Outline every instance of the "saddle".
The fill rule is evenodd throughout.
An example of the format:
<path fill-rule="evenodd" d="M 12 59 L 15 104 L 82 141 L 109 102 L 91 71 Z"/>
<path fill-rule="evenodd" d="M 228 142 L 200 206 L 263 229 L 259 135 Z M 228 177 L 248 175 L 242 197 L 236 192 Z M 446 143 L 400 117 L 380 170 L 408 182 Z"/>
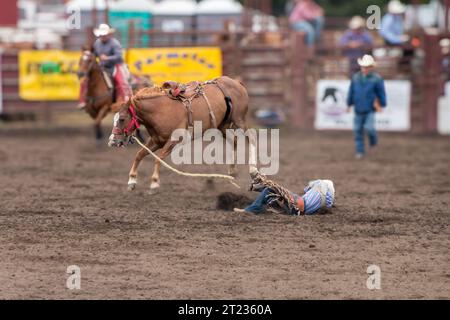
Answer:
<path fill-rule="evenodd" d="M 187 99 L 191 98 L 198 93 L 199 89 L 200 85 L 201 86 L 200 82 L 195 81 L 184 84 L 178 82 L 172 81 L 168 81 L 163 84 L 162 89 L 167 92 L 166 93 L 167 95 L 173 99 Z"/>
<path fill-rule="evenodd" d="M 224 90 L 217 81 L 210 81 L 203 83 L 197 81 L 191 82 L 185 84 L 173 81 L 166 81 L 162 86 L 162 88 L 165 92 L 168 97 L 172 99 L 181 101 L 187 110 L 188 116 L 188 128 L 190 131 L 193 127 L 192 103 L 196 98 L 203 97 L 207 104 L 209 111 L 212 124 L 214 128 L 218 128 L 216 119 L 210 103 L 204 90 L 204 85 L 216 85 L 222 92 L 224 94 L 227 105 L 227 110 L 226 115 L 224 121 L 228 120 L 228 118 L 231 113 L 232 107 L 231 102 L 231 98 L 226 94 Z"/>
<path fill-rule="evenodd" d="M 114 81 L 112 77 L 107 71 L 103 70 L 102 69 L 102 74 L 106 84 L 108 88 L 108 95 L 109 93 L 112 97 L 113 103 L 117 102 L 116 99 L 116 89 L 114 83 Z"/>

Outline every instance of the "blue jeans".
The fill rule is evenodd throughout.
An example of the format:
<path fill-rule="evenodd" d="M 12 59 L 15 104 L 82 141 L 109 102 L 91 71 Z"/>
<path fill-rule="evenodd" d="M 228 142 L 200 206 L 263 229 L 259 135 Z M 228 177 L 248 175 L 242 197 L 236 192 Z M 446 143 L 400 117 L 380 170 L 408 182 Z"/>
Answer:
<path fill-rule="evenodd" d="M 316 19 L 309 21 L 305 21 L 297 22 L 292 24 L 292 28 L 296 31 L 301 31 L 306 33 L 306 44 L 311 47 L 314 43 L 319 41 L 324 24 L 324 18 L 322 17 L 317 17 Z"/>
<path fill-rule="evenodd" d="M 375 112 L 370 112 L 365 114 L 361 114 L 355 113 L 354 124 L 354 129 L 353 127 L 355 141 L 356 151 L 359 154 L 365 154 L 365 148 L 364 133 L 366 132 L 369 138 L 369 142 L 372 147 L 378 145 L 378 138 L 377 133 L 375 127 Z"/>
<path fill-rule="evenodd" d="M 265 188 L 259 195 L 255 201 L 249 206 L 244 209 L 246 210 L 244 211 L 253 213 L 258 214 L 265 212 L 266 207 L 267 203 L 267 197 L 271 192 L 270 188 Z"/>

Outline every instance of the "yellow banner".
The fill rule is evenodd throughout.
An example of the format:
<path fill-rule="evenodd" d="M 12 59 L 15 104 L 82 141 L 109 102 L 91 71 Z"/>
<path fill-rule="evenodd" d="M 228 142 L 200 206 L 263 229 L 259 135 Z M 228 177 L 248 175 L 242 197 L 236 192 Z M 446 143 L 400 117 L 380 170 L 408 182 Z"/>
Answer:
<path fill-rule="evenodd" d="M 21 51 L 19 55 L 19 92 L 21 99 L 33 101 L 46 100 L 77 100 L 79 96 L 79 82 L 76 74 L 78 67 L 78 63 L 81 53 L 77 51 L 71 52 L 58 50 L 30 51 Z"/>
<path fill-rule="evenodd" d="M 79 82 L 76 74 L 81 53 L 77 51 L 47 50 L 24 50 L 19 53 L 19 94 L 21 99 L 32 101 L 54 101 L 75 100 L 79 99 Z M 198 81 L 206 81 L 222 76 L 222 56 L 220 48 L 208 47 L 192 47 L 190 48 L 165 48 L 143 49 L 131 49 L 124 53 L 130 70 L 133 74 L 150 76 L 153 82 L 160 85 L 169 80 L 181 82 Z"/>
<path fill-rule="evenodd" d="M 170 80 L 184 83 L 192 81 L 205 81 L 214 79 L 222 75 L 222 56 L 220 48 L 210 47 L 195 47 L 187 48 L 182 47 L 178 48 L 164 48 L 142 49 L 129 49 L 127 55 L 127 60 L 130 70 L 133 74 L 150 76 L 152 81 L 159 86 L 166 81 Z"/>

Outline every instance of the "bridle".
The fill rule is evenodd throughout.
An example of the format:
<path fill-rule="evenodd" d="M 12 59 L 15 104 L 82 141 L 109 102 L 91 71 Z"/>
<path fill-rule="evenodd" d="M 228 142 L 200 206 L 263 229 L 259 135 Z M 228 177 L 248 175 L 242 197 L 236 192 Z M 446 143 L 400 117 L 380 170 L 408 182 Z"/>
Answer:
<path fill-rule="evenodd" d="M 124 137 L 122 139 L 130 138 L 131 141 L 131 136 L 133 132 L 134 131 L 140 128 L 140 126 L 136 112 L 135 107 L 132 101 L 131 101 L 127 111 L 128 111 L 131 116 L 131 120 L 130 121 L 125 129 L 121 129 L 118 124 L 119 123 L 115 123 L 112 133 L 115 136 L 120 136 Z M 115 122 L 116 121 L 120 120 L 117 118 L 117 120 L 115 118 Z"/>
<path fill-rule="evenodd" d="M 92 69 L 94 61 L 92 60 L 89 64 L 87 68 L 88 71 L 84 72 L 85 71 L 78 71 L 77 74 L 78 78 L 80 79 L 88 76 L 90 70 Z M 83 52 L 83 56 L 80 58 L 83 60 L 88 60 L 92 54 L 92 52 L 87 50 Z"/>
<path fill-rule="evenodd" d="M 128 108 L 128 110 L 131 116 L 131 120 L 128 125 L 127 128 L 124 129 L 123 132 L 126 136 L 129 136 L 133 131 L 138 129 L 140 128 L 140 124 L 139 124 L 135 108 L 133 101 L 130 101 L 130 105 Z"/>
<path fill-rule="evenodd" d="M 88 102 L 89 103 L 95 105 L 96 101 L 111 97 L 112 97 L 113 92 L 112 88 L 111 90 L 109 87 L 107 92 L 103 94 L 95 96 L 87 96 L 86 98 Z M 89 74 L 92 68 L 95 61 L 96 60 L 92 60 L 87 67 L 87 71 L 79 71 L 78 70 L 77 75 L 79 79 L 85 78 L 83 77 L 89 78 Z M 83 52 L 83 55 L 81 59 L 86 60 L 90 59 L 90 58 L 93 53 L 87 50 Z"/>

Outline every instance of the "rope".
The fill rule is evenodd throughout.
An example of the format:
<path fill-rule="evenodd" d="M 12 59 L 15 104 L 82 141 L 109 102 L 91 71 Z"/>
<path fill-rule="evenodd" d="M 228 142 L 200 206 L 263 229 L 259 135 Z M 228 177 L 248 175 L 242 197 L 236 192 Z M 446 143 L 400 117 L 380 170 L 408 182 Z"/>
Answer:
<path fill-rule="evenodd" d="M 235 182 L 234 183 L 235 178 L 231 176 L 226 175 L 214 174 L 201 174 L 187 173 L 176 169 L 172 167 L 163 160 L 153 152 L 147 147 L 138 139 L 134 136 L 132 136 L 132 137 L 137 143 L 157 160 L 161 162 L 162 165 L 171 171 L 179 175 L 188 177 L 201 178 L 209 178 L 222 179 L 226 180 L 232 184 L 234 186 L 240 190 L 240 186 Z"/>
<path fill-rule="evenodd" d="M 294 202 L 290 191 L 274 181 L 269 179 L 265 176 L 258 172 L 252 175 L 253 180 L 252 187 L 256 184 L 256 185 L 261 184 L 273 191 L 272 195 L 277 197 L 286 204 L 290 211 L 293 209 L 299 212 L 301 212 L 297 206 Z"/>
<path fill-rule="evenodd" d="M 205 92 L 203 90 L 201 93 L 203 97 L 206 102 L 208 107 L 211 120 L 213 128 L 216 128 L 217 130 L 217 121 L 208 98 L 207 97 Z"/>

